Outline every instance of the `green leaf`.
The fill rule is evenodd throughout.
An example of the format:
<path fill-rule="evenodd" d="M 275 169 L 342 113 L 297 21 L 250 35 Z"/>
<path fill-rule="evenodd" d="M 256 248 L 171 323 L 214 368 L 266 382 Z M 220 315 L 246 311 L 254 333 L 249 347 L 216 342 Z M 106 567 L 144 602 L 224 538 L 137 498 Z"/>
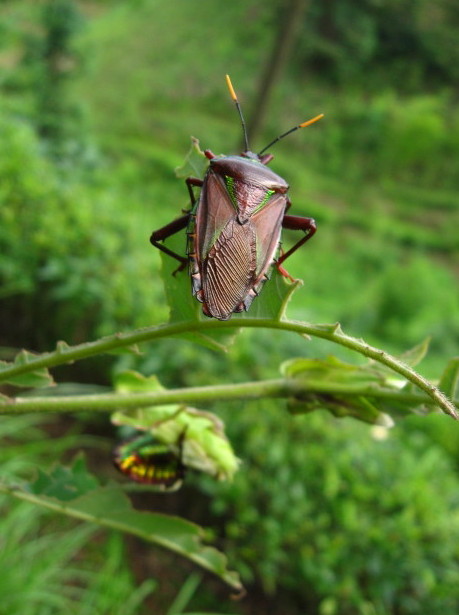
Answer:
<path fill-rule="evenodd" d="M 32 485 L 21 488 L 0 484 L 0 491 L 6 492 L 16 497 L 57 512 L 105 527 L 132 534 L 177 553 L 218 576 L 226 583 L 238 592 L 243 589 L 237 573 L 228 570 L 226 557 L 214 548 L 203 544 L 204 532 L 202 528 L 188 521 L 175 517 L 133 509 L 130 501 L 120 487 L 115 484 L 100 487 L 97 480 L 88 473 L 83 460 L 79 459 L 70 468 L 57 468 L 49 474 L 42 472 L 37 480 Z"/>
<path fill-rule="evenodd" d="M 209 474 L 220 479 L 231 479 L 238 468 L 239 461 L 224 433 L 224 426 L 220 419 L 211 413 L 178 404 L 170 404 L 117 412 L 112 417 L 112 422 L 117 425 L 127 425 L 137 430 L 149 432 L 158 440 L 166 444 L 175 445 L 184 433 L 183 450 L 183 461 L 185 465 Z M 164 389 L 155 376 L 147 377 L 133 371 L 126 371 L 117 375 L 115 379 L 115 389 L 121 393 L 133 393 L 161 391 Z"/>
<path fill-rule="evenodd" d="M 309 413 L 318 410 L 326 410 L 338 418 L 351 417 L 366 423 L 387 427 L 391 427 L 395 424 L 389 414 L 381 412 L 367 397 L 362 396 L 328 395 L 314 394 L 300 400 L 296 399 L 289 400 L 288 409 L 292 414 L 300 414 Z"/>
<path fill-rule="evenodd" d="M 99 488 L 99 483 L 98 479 L 89 473 L 87 469 L 83 456 L 78 456 L 71 468 L 58 465 L 47 475 L 39 469 L 37 479 L 29 485 L 29 489 L 32 494 L 54 497 L 62 501 L 69 501 L 84 494 L 93 489 Z"/>
<path fill-rule="evenodd" d="M 459 375 L 459 357 L 456 357 L 449 360 L 445 368 L 438 384 L 438 388 L 446 394 L 449 398 L 455 399 L 458 393 Z"/>
<path fill-rule="evenodd" d="M 190 278 L 188 272 L 188 268 L 182 271 L 177 271 L 178 261 L 164 253 L 161 253 L 162 265 L 162 277 L 170 312 L 169 324 L 172 324 L 185 321 L 196 322 L 209 320 L 202 313 L 202 306 L 192 295 Z M 226 351 L 227 347 L 232 343 L 238 331 L 236 329 L 231 331 L 223 330 L 212 331 L 206 334 L 198 332 L 184 333 L 177 336 L 218 351 Z M 183 232 L 169 238 L 164 242 L 167 247 L 180 255 L 186 255 L 186 233 Z"/>
<path fill-rule="evenodd" d="M 406 364 L 413 367 L 419 364 L 423 359 L 426 355 L 428 351 L 430 342 L 430 338 L 427 338 L 419 344 L 401 354 L 398 358 Z"/>
<path fill-rule="evenodd" d="M 364 365 L 357 365 L 348 363 L 341 360 L 334 356 L 330 356 L 325 359 L 319 359 L 299 358 L 288 360 L 281 365 L 281 373 L 287 377 L 301 377 L 301 379 L 321 380 L 328 382 L 339 382 L 365 384 L 384 383 L 385 379 L 385 375 L 380 372 L 379 365 L 369 362 Z"/>
<path fill-rule="evenodd" d="M 10 376 L 4 379 L 3 380 L 1 372 L 14 366 L 22 366 L 26 365 L 40 356 L 22 349 L 16 356 L 14 362 L 10 362 L 0 361 L 0 381 L 11 384 L 15 386 L 22 387 L 38 388 L 51 386 L 55 382 L 46 368 L 38 368 L 21 374 Z"/>
<path fill-rule="evenodd" d="M 326 360 L 302 358 L 286 361 L 281 367 L 282 373 L 287 377 L 300 380 L 304 387 L 303 391 L 289 401 L 289 410 L 294 413 L 309 412 L 319 409 L 325 409 L 338 417 L 351 416 L 364 422 L 388 426 L 393 425 L 392 416 L 405 416 L 409 413 L 424 413 L 432 411 L 432 407 L 418 401 L 410 401 L 397 393 L 416 393 L 416 388 L 405 380 L 393 378 L 393 373 L 373 361 L 369 361 L 363 365 L 354 365 L 329 356 Z M 312 389 L 308 393 L 308 386 Z"/>
<path fill-rule="evenodd" d="M 276 267 L 272 266 L 270 278 L 264 285 L 260 293 L 260 296 L 255 298 L 250 308 L 248 313 L 233 314 L 232 318 L 238 320 L 244 320 L 246 317 L 281 321 L 285 316 L 287 305 L 293 293 L 304 284 L 301 280 L 296 280 L 292 282 L 280 274 Z"/>
<path fill-rule="evenodd" d="M 204 153 L 199 147 L 200 143 L 198 139 L 194 137 L 191 137 L 191 145 L 189 150 L 185 157 L 184 162 L 180 166 L 175 169 L 175 173 L 178 178 L 186 178 L 190 177 L 203 178 L 209 162 Z"/>

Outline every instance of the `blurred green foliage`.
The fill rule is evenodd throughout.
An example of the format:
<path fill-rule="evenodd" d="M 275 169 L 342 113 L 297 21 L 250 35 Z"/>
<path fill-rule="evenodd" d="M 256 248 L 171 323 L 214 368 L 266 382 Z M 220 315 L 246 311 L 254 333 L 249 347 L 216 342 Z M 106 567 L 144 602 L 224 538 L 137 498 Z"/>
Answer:
<path fill-rule="evenodd" d="M 9 345 L 25 345 L 33 348 L 48 347 L 52 339 L 61 336 L 73 341 L 82 341 L 102 333 L 109 333 L 116 327 L 143 324 L 148 317 L 150 301 L 154 300 L 154 292 L 144 292 L 143 280 L 154 275 L 146 254 L 138 260 L 129 247 L 137 242 L 138 225 L 126 216 L 113 215 L 116 204 L 115 196 L 105 179 L 64 174 L 44 155 L 39 142 L 30 125 L 14 116 L 2 116 L 0 120 L 0 132 L 4 149 L 0 161 L 1 197 L 4 205 L 0 210 L 0 269 L 2 302 L 0 309 L 3 322 L 12 323 L 1 332 Z M 105 281 L 108 277 L 111 281 L 109 293 Z"/>
<path fill-rule="evenodd" d="M 5 0 L 0 8 L 0 344 L 46 351 L 59 337 L 74 343 L 122 329 L 162 322 L 167 318 L 157 256 L 147 243 L 150 232 L 176 217 L 187 204 L 186 188 L 173 176 L 194 135 L 217 153 L 238 151 L 239 123 L 225 90 L 223 75 L 229 71 L 247 115 L 251 114 L 260 72 L 285 7 L 284 3 L 236 0 L 223 6 L 213 0 L 166 3 L 156 0 L 82 2 L 75 0 Z M 431 334 L 433 351 L 425 369 L 433 375 L 458 346 L 458 229 L 459 146 L 457 6 L 448 0 L 397 2 L 393 0 L 310 0 L 293 56 L 273 93 L 262 144 L 300 120 L 324 111 L 324 122 L 277 145 L 272 167 L 291 183 L 292 212 L 316 217 L 320 232 L 306 248 L 292 257 L 289 271 L 306 282 L 289 307 L 291 317 L 324 322 L 340 319 L 348 330 L 390 350 L 401 351 Z M 253 408 L 226 416 L 237 452 L 246 461 L 233 486 L 200 485 L 209 496 L 212 515 L 247 579 L 273 604 L 273 591 L 279 598 L 279 613 L 390 614 L 457 613 L 457 572 L 457 444 L 453 429 L 433 420 L 410 420 L 399 435 L 380 442 L 371 439 L 367 428 L 313 416 L 282 423 L 275 411 L 263 406 L 255 415 Z M 182 342 L 158 344 L 139 359 L 122 357 L 120 367 L 140 367 L 145 374 L 157 373 L 166 385 L 199 384 L 268 376 L 281 360 L 299 354 L 305 342 L 271 333 L 245 332 L 227 358 Z M 24 507 L 16 507 L 4 521 L 14 527 L 22 514 L 23 543 L 34 540 L 36 524 Z M 71 558 L 86 538 L 75 534 L 74 548 L 46 560 L 49 564 Z M 107 561 L 122 566 L 119 544 L 107 545 Z M 314 341 L 310 353 L 324 356 L 330 348 Z M 109 577 L 102 575 L 92 581 L 104 588 Z M 90 612 L 117 612 L 110 605 Z M 10 576 L 11 588 L 25 584 Z M 67 580 L 49 575 L 53 583 Z M 16 611 L 29 613 L 24 603 Z"/>
<path fill-rule="evenodd" d="M 394 86 L 406 92 L 417 92 L 423 89 L 426 79 L 435 87 L 447 85 L 458 78 L 458 49 L 455 43 L 459 17 L 458 7 L 448 0 L 413 0 L 401 3 L 396 0 L 325 0 L 310 2 L 310 8 L 300 43 L 300 48 L 305 62 L 312 63 L 317 72 L 324 75 L 325 79 L 347 87 L 364 87 L 379 90 L 383 84 Z"/>
<path fill-rule="evenodd" d="M 431 445 L 425 435 L 411 431 L 404 437 L 390 435 L 385 428 L 375 427 L 371 430 L 346 421 L 331 421 L 319 413 L 279 424 L 279 408 L 251 404 L 250 411 L 237 414 L 237 420 L 229 421 L 231 436 L 239 445 L 238 453 L 244 460 L 244 469 L 236 475 L 233 484 L 217 485 L 207 480 L 199 482 L 206 494 L 226 551 L 232 555 L 247 582 L 257 583 L 288 613 L 319 613 L 324 615 L 366 613 L 409 615 L 423 612 L 455 614 L 459 603 L 459 592 L 456 581 L 459 570 L 458 548 L 459 528 L 457 477 L 447 456 L 440 447 Z M 228 419 L 234 415 L 234 409 L 222 413 Z"/>

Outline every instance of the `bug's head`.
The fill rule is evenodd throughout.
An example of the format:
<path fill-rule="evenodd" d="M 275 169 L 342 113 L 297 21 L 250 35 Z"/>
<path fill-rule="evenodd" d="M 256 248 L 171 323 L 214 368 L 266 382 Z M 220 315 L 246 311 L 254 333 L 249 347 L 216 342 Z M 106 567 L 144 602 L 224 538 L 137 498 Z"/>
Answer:
<path fill-rule="evenodd" d="M 248 150 L 241 153 L 241 157 L 256 161 L 266 165 L 267 164 L 275 157 L 271 154 L 265 154 L 261 155 Z"/>
<path fill-rule="evenodd" d="M 311 119 L 304 122 L 294 127 L 277 137 L 259 152 L 258 154 L 251 151 L 249 147 L 247 131 L 245 122 L 240 105 L 230 79 L 229 75 L 226 75 L 226 81 L 231 97 L 235 103 L 242 125 L 245 146 L 245 150 L 241 155 L 242 157 L 257 161 L 266 165 L 273 159 L 273 155 L 269 153 L 263 153 L 280 140 L 297 130 L 310 125 L 321 119 L 325 114 L 320 114 Z"/>

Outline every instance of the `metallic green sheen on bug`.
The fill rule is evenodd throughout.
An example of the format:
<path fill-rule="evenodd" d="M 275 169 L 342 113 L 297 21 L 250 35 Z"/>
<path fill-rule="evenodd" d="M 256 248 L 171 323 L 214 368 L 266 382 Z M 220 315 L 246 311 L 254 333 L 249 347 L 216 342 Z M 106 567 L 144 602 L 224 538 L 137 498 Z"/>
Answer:
<path fill-rule="evenodd" d="M 119 445 L 114 452 L 114 463 L 117 469 L 134 481 L 142 484 L 155 485 L 170 489 L 179 486 L 184 477 L 185 467 L 182 462 L 182 438 L 179 443 L 179 454 L 175 453 L 169 446 L 158 442 L 149 434 L 143 434 Z"/>

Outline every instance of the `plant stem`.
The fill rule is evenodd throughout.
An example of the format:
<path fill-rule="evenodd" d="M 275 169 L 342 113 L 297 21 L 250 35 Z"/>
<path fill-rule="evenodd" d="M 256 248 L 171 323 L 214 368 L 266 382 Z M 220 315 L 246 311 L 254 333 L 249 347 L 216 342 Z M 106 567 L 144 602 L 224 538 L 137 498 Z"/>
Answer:
<path fill-rule="evenodd" d="M 423 393 L 409 393 L 401 390 L 377 387 L 367 384 L 361 385 L 309 380 L 305 381 L 293 379 L 274 379 L 270 380 L 224 385 L 217 385 L 127 394 L 115 393 L 88 395 L 37 397 L 18 397 L 0 405 L 0 414 L 15 414 L 35 412 L 51 412 L 64 413 L 80 411 L 114 412 L 114 411 L 168 404 L 182 404 L 187 405 L 221 401 L 247 400 L 265 398 L 297 398 L 304 399 L 306 395 L 320 394 L 346 396 L 367 396 L 377 400 L 391 401 L 395 403 L 408 403 L 414 405 L 433 404 L 433 400 Z"/>
<path fill-rule="evenodd" d="M 286 320 L 246 318 L 234 319 L 226 321 L 208 320 L 204 321 L 186 321 L 168 325 L 163 325 L 142 329 L 127 333 L 121 333 L 106 337 L 99 340 L 78 345 L 74 347 L 59 345 L 56 351 L 42 354 L 22 364 L 11 364 L 0 370 L 0 382 L 7 382 L 15 376 L 43 367 L 48 368 L 82 359 L 102 353 L 114 351 L 120 348 L 164 338 L 197 331 L 206 331 L 246 327 L 278 329 L 297 333 L 303 336 L 315 336 L 339 344 L 387 366 L 423 391 L 449 415 L 459 421 L 459 416 L 453 403 L 436 387 L 406 364 L 382 350 L 371 346 L 362 340 L 344 334 L 339 325 L 318 325 Z"/>

